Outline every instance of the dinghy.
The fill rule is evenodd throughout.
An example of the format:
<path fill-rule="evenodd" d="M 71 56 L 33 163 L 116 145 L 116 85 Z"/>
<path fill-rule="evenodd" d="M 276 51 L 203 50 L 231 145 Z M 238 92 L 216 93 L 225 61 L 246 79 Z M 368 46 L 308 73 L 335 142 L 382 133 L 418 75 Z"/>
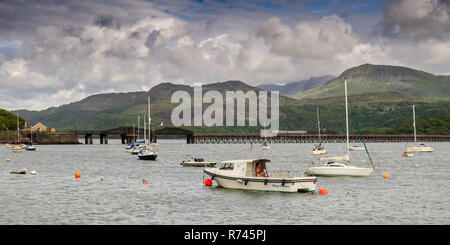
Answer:
<path fill-rule="evenodd" d="M 10 173 L 13 174 L 26 174 L 26 168 L 22 168 L 22 169 L 15 170 L 11 170 Z"/>

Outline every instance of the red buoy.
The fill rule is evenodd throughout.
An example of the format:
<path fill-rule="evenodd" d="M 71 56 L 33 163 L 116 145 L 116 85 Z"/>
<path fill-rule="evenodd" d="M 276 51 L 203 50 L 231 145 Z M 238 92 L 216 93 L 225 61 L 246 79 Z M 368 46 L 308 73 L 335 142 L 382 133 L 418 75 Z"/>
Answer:
<path fill-rule="evenodd" d="M 212 186 L 212 180 L 208 178 L 208 179 L 205 180 L 205 185 L 208 186 Z"/>
<path fill-rule="evenodd" d="M 325 195 L 329 193 L 328 192 L 326 189 L 323 188 L 319 190 L 319 194 Z"/>
<path fill-rule="evenodd" d="M 80 178 L 81 176 L 81 174 L 77 172 L 76 174 L 75 172 L 75 178 Z"/>

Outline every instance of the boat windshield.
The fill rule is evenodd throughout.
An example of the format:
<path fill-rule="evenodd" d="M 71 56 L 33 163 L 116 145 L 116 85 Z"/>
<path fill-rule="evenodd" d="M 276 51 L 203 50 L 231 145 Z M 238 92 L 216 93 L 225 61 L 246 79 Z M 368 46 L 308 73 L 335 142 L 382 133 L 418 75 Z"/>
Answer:
<path fill-rule="evenodd" d="M 219 168 L 219 169 L 224 170 L 233 170 L 234 168 L 234 163 L 227 162 L 221 163 L 220 167 Z"/>

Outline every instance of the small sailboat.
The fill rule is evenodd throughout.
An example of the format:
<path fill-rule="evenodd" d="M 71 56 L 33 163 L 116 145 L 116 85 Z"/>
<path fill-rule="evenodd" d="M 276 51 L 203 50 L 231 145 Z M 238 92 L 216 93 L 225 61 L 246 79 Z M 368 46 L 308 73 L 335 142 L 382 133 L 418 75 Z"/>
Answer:
<path fill-rule="evenodd" d="M 413 110 L 413 119 L 414 137 L 414 141 L 416 144 L 416 145 L 411 147 L 407 147 L 406 151 L 411 152 L 432 152 L 435 150 L 430 146 L 426 146 L 425 144 L 421 143 L 422 144 L 417 144 L 416 130 L 415 115 L 415 107 L 414 105 L 412 106 Z"/>
<path fill-rule="evenodd" d="M 140 136 L 140 116 L 138 116 L 138 123 L 137 128 L 138 132 L 137 135 L 137 139 L 135 139 L 135 143 L 134 143 L 132 148 L 126 151 L 129 152 L 133 155 L 138 155 L 138 154 L 145 144 L 145 140 L 143 141 L 141 141 L 139 140 Z M 134 132 L 134 129 L 133 130 Z"/>
<path fill-rule="evenodd" d="M 16 115 L 17 117 L 17 144 L 14 145 L 9 148 L 13 151 L 11 152 L 18 153 L 23 153 L 24 148 L 20 142 L 20 128 L 19 123 L 18 114 Z"/>
<path fill-rule="evenodd" d="M 138 156 L 139 160 L 156 160 L 158 155 L 158 147 L 157 149 L 158 144 L 152 142 L 151 133 L 151 124 L 150 107 L 151 105 L 150 100 L 150 96 L 148 96 L 148 131 L 149 129 L 148 136 L 148 144 L 145 144 L 145 137 L 146 139 L 145 132 L 146 131 L 145 124 L 145 116 L 144 119 L 144 144 L 143 148 L 139 150 Z"/>
<path fill-rule="evenodd" d="M 321 155 L 326 154 L 328 153 L 324 146 L 321 144 L 323 143 L 321 139 L 320 119 L 319 114 L 319 109 L 317 106 L 317 114 L 318 128 L 319 144 L 316 144 L 312 149 L 313 154 L 316 155 Z"/>
<path fill-rule="evenodd" d="M 265 150 L 270 150 L 270 147 L 267 141 L 267 135 L 264 135 L 264 140 L 260 146 L 260 149 Z M 264 121 L 263 125 L 264 129 L 266 128 L 266 124 Z M 266 134 L 265 132 L 264 134 Z"/>
<path fill-rule="evenodd" d="M 347 155 L 343 156 L 324 158 L 319 159 L 326 162 L 326 164 L 319 166 L 314 166 L 314 161 L 311 166 L 305 173 L 306 175 L 315 176 L 342 176 L 363 177 L 367 177 L 374 170 L 373 166 L 371 167 L 358 167 L 350 165 L 349 137 L 348 118 L 348 105 L 347 86 L 347 82 L 344 78 L 345 98 L 346 120 L 346 135 L 347 151 Z M 363 140 L 364 146 L 365 144 Z M 369 157 L 370 160 L 370 154 Z"/>
<path fill-rule="evenodd" d="M 32 128 L 30 125 L 30 133 L 31 131 L 30 140 L 30 145 L 29 143 L 26 147 L 26 151 L 36 151 L 36 147 L 33 144 L 33 135 Z"/>
<path fill-rule="evenodd" d="M 205 168 L 203 172 L 212 177 L 211 180 L 215 180 L 218 185 L 225 188 L 247 190 L 270 191 L 291 193 L 304 192 L 310 192 L 314 193 L 316 189 L 317 177 L 313 176 L 306 177 L 304 176 L 295 176 L 295 174 L 289 171 L 276 171 L 272 172 L 267 170 L 267 164 L 271 161 L 268 159 L 248 159 L 244 160 L 230 160 L 221 162 L 219 166 L 214 168 Z"/>

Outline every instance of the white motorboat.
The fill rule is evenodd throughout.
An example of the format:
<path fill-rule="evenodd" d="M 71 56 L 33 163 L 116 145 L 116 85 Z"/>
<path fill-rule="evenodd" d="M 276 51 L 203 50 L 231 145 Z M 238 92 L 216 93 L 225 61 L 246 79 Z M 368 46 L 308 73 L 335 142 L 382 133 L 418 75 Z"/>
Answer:
<path fill-rule="evenodd" d="M 321 135 L 320 122 L 319 109 L 317 106 L 317 116 L 318 128 L 319 144 L 315 145 L 312 149 L 313 154 L 316 155 L 321 155 L 326 154 L 328 153 L 324 146 L 322 144 Z"/>
<path fill-rule="evenodd" d="M 419 144 L 417 142 L 416 130 L 415 115 L 415 107 L 414 105 L 412 106 L 413 110 L 413 119 L 414 137 L 414 141 L 416 144 L 416 145 L 411 147 L 407 147 L 406 151 L 411 152 L 432 152 L 434 151 L 433 147 L 429 146 L 427 146 L 424 144 L 423 143 Z"/>
<path fill-rule="evenodd" d="M 350 151 L 365 151 L 365 147 L 363 146 L 351 146 L 347 149 Z"/>
<path fill-rule="evenodd" d="M 231 160 L 221 162 L 217 168 L 205 168 L 203 172 L 210 176 L 212 180 L 215 180 L 218 185 L 225 188 L 248 190 L 270 191 L 291 193 L 302 192 L 310 192 L 314 193 L 316 189 L 317 177 L 294 176 L 294 173 L 287 171 L 284 172 L 278 171 L 272 173 L 267 170 L 267 163 L 271 161 L 267 159 L 252 159 L 248 160 Z"/>
<path fill-rule="evenodd" d="M 188 154 L 185 158 L 180 164 L 181 165 L 187 167 L 215 167 L 217 163 L 215 162 L 209 161 L 205 161 L 204 158 L 195 158 Z"/>
<path fill-rule="evenodd" d="M 343 156 L 323 158 L 320 158 L 320 161 L 324 161 L 327 163 L 320 166 L 315 166 L 314 163 L 310 167 L 305 173 L 306 175 L 313 176 L 341 176 L 362 177 L 366 177 L 374 170 L 373 166 L 361 167 L 351 166 L 350 163 L 349 130 L 348 125 L 348 107 L 347 84 L 346 79 L 344 79 L 345 97 L 346 121 L 346 133 L 347 151 L 347 155 Z"/>

